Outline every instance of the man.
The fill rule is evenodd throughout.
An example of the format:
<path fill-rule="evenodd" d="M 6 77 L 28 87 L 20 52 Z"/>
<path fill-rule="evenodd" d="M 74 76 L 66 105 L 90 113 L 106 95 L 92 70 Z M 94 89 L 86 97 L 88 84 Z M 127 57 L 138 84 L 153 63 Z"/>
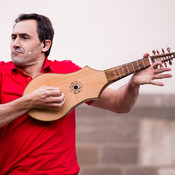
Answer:
<path fill-rule="evenodd" d="M 52 122 L 41 122 L 29 117 L 26 113 L 33 108 L 44 109 L 59 110 L 64 105 L 65 99 L 64 94 L 59 92 L 59 88 L 51 87 L 42 87 L 29 94 L 22 96 L 24 89 L 31 80 L 37 76 L 44 73 L 67 73 L 76 71 L 81 68 L 70 61 L 51 61 L 47 59 L 51 48 L 54 32 L 50 20 L 44 16 L 36 14 L 23 14 L 16 19 L 11 38 L 11 54 L 12 62 L 0 62 L 0 148 L 0 174 L 21 175 L 27 174 L 70 175 L 76 175 L 79 171 L 79 167 L 77 163 L 75 144 L 75 112 L 73 111 L 67 116 L 56 121 Z M 150 84 L 163 86 L 163 83 L 154 81 L 154 79 L 158 79 L 171 77 L 171 74 L 162 74 L 163 72 L 170 71 L 170 68 L 157 68 L 162 63 L 158 62 L 148 68 L 133 75 L 129 83 L 117 90 L 106 88 L 101 95 L 100 100 L 88 102 L 90 105 L 110 110 L 114 112 L 122 113 L 129 112 L 133 106 L 137 98 L 139 91 L 139 86 L 143 84 Z"/>

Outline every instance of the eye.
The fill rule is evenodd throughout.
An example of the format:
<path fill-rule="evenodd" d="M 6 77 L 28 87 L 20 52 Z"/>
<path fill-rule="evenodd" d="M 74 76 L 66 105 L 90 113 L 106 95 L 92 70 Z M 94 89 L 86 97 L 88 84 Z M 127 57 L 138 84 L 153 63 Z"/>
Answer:
<path fill-rule="evenodd" d="M 16 35 L 13 35 L 12 33 L 11 38 L 13 40 L 17 39 L 16 38 Z"/>
<path fill-rule="evenodd" d="M 29 36 L 28 35 L 24 35 L 23 34 L 22 39 L 27 40 L 25 39 L 29 39 Z"/>
<path fill-rule="evenodd" d="M 20 35 L 19 33 L 19 37 L 23 40 L 26 40 L 30 38 L 30 37 L 31 36 L 26 33 L 21 33 Z"/>

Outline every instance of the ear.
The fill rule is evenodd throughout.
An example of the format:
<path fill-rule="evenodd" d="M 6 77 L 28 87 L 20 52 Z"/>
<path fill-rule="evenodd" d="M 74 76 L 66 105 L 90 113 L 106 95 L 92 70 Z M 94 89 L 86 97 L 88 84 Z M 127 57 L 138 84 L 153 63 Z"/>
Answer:
<path fill-rule="evenodd" d="M 49 49 L 51 45 L 51 41 L 49 40 L 45 40 L 43 43 L 42 53 L 43 52 L 47 52 Z"/>

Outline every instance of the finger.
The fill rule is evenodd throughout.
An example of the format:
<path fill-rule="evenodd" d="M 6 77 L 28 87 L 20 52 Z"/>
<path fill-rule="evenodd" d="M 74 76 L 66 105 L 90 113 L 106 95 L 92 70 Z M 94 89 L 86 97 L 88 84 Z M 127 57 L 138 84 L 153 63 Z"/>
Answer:
<path fill-rule="evenodd" d="M 44 86 L 40 87 L 46 90 L 61 90 L 57 87 L 47 86 Z"/>
<path fill-rule="evenodd" d="M 61 92 L 59 88 L 57 87 L 46 87 L 47 92 L 49 96 L 60 96 L 61 94 Z"/>
<path fill-rule="evenodd" d="M 156 62 L 152 65 L 154 69 L 158 68 L 158 66 L 162 65 L 162 62 L 158 61 Z"/>
<path fill-rule="evenodd" d="M 61 94 L 60 90 L 53 90 L 48 92 L 48 96 L 52 96 L 59 97 Z"/>
<path fill-rule="evenodd" d="M 42 86 L 41 88 L 48 90 L 50 90 L 58 88 L 59 87 L 47 86 Z"/>
<path fill-rule="evenodd" d="M 162 73 L 166 71 L 171 71 L 171 68 L 165 67 L 162 68 L 156 69 L 155 68 L 154 73 L 157 74 Z"/>
<path fill-rule="evenodd" d="M 170 74 L 158 74 L 154 76 L 154 79 L 160 79 L 167 78 L 171 78 L 173 76 Z"/>
<path fill-rule="evenodd" d="M 150 83 L 150 84 L 158 86 L 163 86 L 165 85 L 161 82 L 153 81 L 153 79 Z"/>
<path fill-rule="evenodd" d="M 149 57 L 149 53 L 145 53 L 143 56 L 144 58 L 148 58 Z"/>
<path fill-rule="evenodd" d="M 65 102 L 65 98 L 59 103 L 49 103 L 48 106 L 49 109 L 52 109 L 57 111 L 61 109 Z"/>
<path fill-rule="evenodd" d="M 64 101 L 65 97 L 63 93 L 60 94 L 62 95 L 56 96 L 50 96 L 47 98 L 46 99 L 46 103 L 62 103 Z"/>

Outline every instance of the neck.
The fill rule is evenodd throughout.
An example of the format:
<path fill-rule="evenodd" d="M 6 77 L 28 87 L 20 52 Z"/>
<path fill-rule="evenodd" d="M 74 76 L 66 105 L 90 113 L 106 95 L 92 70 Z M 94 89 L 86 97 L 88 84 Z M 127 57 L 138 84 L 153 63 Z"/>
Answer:
<path fill-rule="evenodd" d="M 38 75 L 42 74 L 42 70 L 44 63 L 45 59 L 41 59 L 40 61 L 33 63 L 32 64 L 21 67 L 18 67 L 21 69 L 28 75 L 33 78 L 37 77 Z"/>
<path fill-rule="evenodd" d="M 34 78 L 41 74 L 42 72 L 42 67 L 41 67 L 32 66 L 28 67 L 24 69 L 22 69 L 26 74 L 33 78 Z"/>

